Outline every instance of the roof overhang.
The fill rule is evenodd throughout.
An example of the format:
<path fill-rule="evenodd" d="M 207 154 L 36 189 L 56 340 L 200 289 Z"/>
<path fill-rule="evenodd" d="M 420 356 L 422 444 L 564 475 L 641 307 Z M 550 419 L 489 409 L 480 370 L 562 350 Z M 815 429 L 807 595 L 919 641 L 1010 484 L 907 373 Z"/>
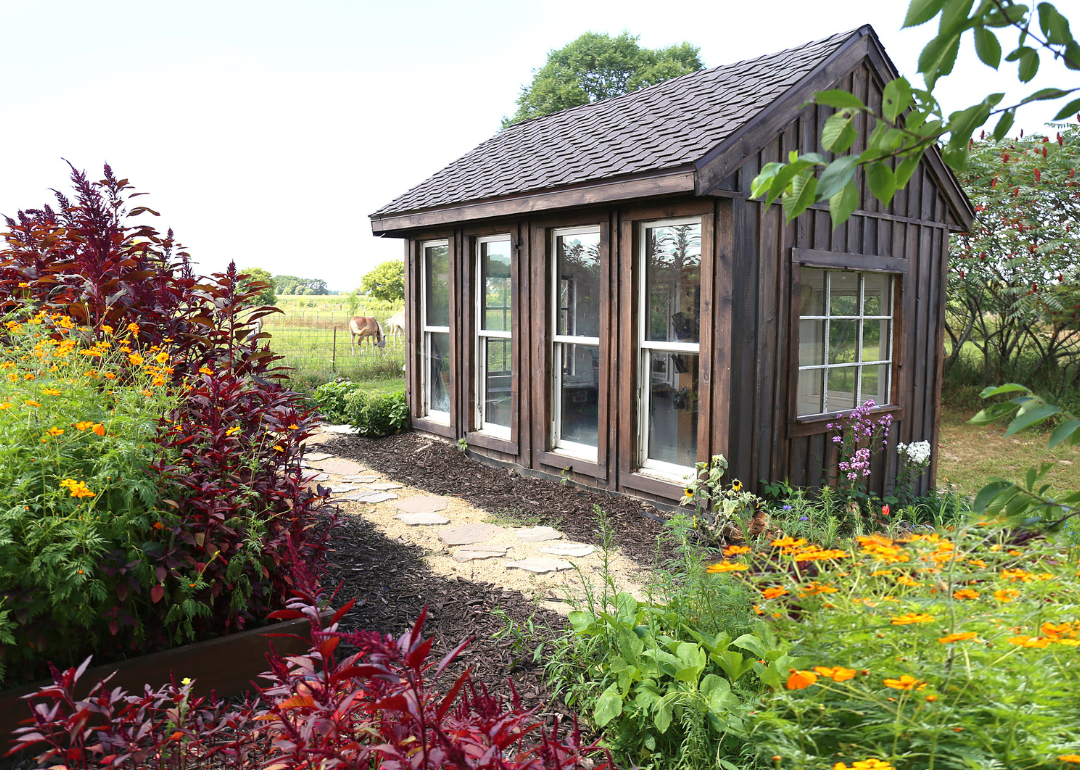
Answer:
<path fill-rule="evenodd" d="M 668 170 L 605 180 L 568 187 L 451 205 L 432 209 L 394 214 L 371 219 L 373 234 L 378 236 L 407 237 L 407 231 L 470 221 L 591 205 L 639 198 L 695 192 L 695 171 L 692 165 Z"/>

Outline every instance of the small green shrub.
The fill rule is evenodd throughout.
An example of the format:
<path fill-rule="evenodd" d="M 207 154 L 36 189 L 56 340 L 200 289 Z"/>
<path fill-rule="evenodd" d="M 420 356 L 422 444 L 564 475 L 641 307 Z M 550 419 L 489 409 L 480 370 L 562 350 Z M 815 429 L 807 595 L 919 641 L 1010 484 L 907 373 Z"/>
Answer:
<path fill-rule="evenodd" d="M 388 436 L 409 429 L 409 415 L 404 391 L 390 394 L 373 394 L 360 390 L 355 390 L 345 395 L 345 412 L 348 423 L 355 428 L 360 435 L 370 437 Z"/>
<path fill-rule="evenodd" d="M 313 400 L 316 406 L 326 420 L 338 424 L 347 422 L 346 405 L 346 398 L 349 394 L 361 390 L 363 385 L 345 380 L 336 380 L 319 385 L 314 391 Z"/>

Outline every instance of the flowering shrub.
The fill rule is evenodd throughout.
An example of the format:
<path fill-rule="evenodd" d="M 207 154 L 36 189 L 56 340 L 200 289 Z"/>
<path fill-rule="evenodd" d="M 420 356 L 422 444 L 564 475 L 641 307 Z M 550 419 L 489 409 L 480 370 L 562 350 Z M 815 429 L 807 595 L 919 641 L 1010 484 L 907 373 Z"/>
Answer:
<path fill-rule="evenodd" d="M 892 422 L 892 414 L 885 414 L 875 421 L 869 413 L 877 404 L 871 399 L 855 409 L 839 416 L 836 421 L 825 426 L 833 433 L 831 440 L 838 450 L 837 477 L 837 489 L 846 497 L 856 499 L 866 498 L 866 481 L 871 473 L 871 457 L 873 452 L 881 450 L 885 445 Z"/>
<path fill-rule="evenodd" d="M 922 441 L 909 444 L 897 443 L 897 452 L 899 464 L 893 495 L 894 502 L 908 503 L 915 497 L 914 488 L 915 483 L 929 465 L 931 452 L 931 447 L 929 441 Z"/>
<path fill-rule="evenodd" d="M 744 567 L 730 572 L 756 585 L 760 598 L 756 609 L 764 622 L 796 649 L 800 659 L 775 675 L 784 684 L 767 690 L 745 719 L 745 738 L 762 764 L 781 756 L 785 768 L 815 768 L 875 760 L 901 768 L 1056 767 L 1055 758 L 1080 754 L 1075 728 L 1080 678 L 1077 554 L 1034 536 L 974 525 L 946 538 L 937 534 L 859 537 L 851 549 L 823 549 L 795 537 L 777 540 L 765 549 L 732 555 L 725 563 Z"/>
<path fill-rule="evenodd" d="M 234 267 L 209 279 L 197 279 L 172 237 L 128 221 L 148 209 L 130 206 L 130 186 L 106 168 L 105 180 L 95 183 L 74 172 L 75 201 L 58 195 L 58 210 L 45 207 L 8 218 L 7 248 L 0 250 L 0 309 L 9 314 L 0 359 L 4 374 L 0 427 L 5 439 L 0 462 L 0 656 L 8 674 L 31 680 L 46 674 L 50 660 L 66 666 L 94 652 L 100 662 L 237 630 L 282 606 L 289 595 L 293 558 L 288 547 L 316 566 L 322 561 L 329 526 L 317 526 L 325 496 L 303 489 L 298 459 L 312 422 L 299 397 L 280 384 L 270 351 L 247 339 L 251 322 L 276 309 L 248 307 L 261 284 L 245 285 Z"/>
<path fill-rule="evenodd" d="M 586 756 L 596 752 L 596 746 L 583 746 L 576 726 L 564 739 L 557 738 L 558 725 L 549 733 L 532 720 L 533 713 L 477 690 L 467 669 L 443 695 L 434 689 L 427 674 L 437 679 L 465 648 L 465 641 L 436 664 L 428 660 L 433 640 L 421 638 L 426 609 L 409 632 L 397 639 L 368 632 L 340 633 L 337 623 L 352 606 L 351 600 L 324 623 L 319 595 L 310 574 L 298 569 L 298 585 L 288 609 L 274 613 L 277 618 L 307 617 L 311 623 L 311 649 L 306 655 L 287 658 L 269 654 L 268 686 L 237 706 L 190 695 L 190 680 L 133 696 L 98 683 L 86 699 L 76 701 L 72 690 L 87 665 L 54 674 L 54 683 L 33 695 L 33 723 L 21 729 L 12 753 L 36 749 L 38 763 L 76 770 L 104 766 L 116 768 L 271 767 L 280 770 L 299 770 L 316 767 L 475 770 L 565 770 L 585 767 L 605 770 L 609 765 L 595 765 Z M 339 660 L 336 652 L 343 641 L 359 650 Z"/>
<path fill-rule="evenodd" d="M 726 489 L 722 479 L 729 464 L 723 455 L 714 455 L 709 462 L 697 462 L 693 479 L 687 486 L 679 504 L 683 506 L 693 505 L 695 512 L 692 520 L 695 528 L 704 541 L 714 546 L 745 542 L 747 538 L 761 534 L 767 526 L 765 515 L 765 501 L 743 487 L 742 483 L 736 479 Z"/>

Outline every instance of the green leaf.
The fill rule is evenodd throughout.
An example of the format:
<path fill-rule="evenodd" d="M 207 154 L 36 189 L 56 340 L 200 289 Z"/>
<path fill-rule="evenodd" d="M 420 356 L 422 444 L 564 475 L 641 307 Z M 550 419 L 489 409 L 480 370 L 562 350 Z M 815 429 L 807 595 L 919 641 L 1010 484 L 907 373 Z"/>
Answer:
<path fill-rule="evenodd" d="M 894 173 L 896 189 L 904 189 L 911 176 L 921 160 L 924 154 L 923 150 L 905 157 L 898 165 Z"/>
<path fill-rule="evenodd" d="M 1037 5 L 1040 26 L 1050 45 L 1062 45 L 1073 39 L 1069 29 L 1069 21 L 1058 12 L 1052 4 L 1044 2 Z"/>
<path fill-rule="evenodd" d="M 868 185 L 875 197 L 885 205 L 889 205 L 895 192 L 896 183 L 893 171 L 885 161 L 876 161 L 867 165 L 866 169 Z"/>
<path fill-rule="evenodd" d="M 800 174 L 812 164 L 804 159 L 799 159 L 787 165 L 778 172 L 773 179 L 772 183 L 765 201 L 766 206 L 771 205 L 773 201 L 788 189 L 793 179 Z"/>
<path fill-rule="evenodd" d="M 1008 383 L 1000 386 L 990 386 L 986 388 L 980 393 L 980 397 L 984 399 L 998 395 L 1015 392 L 1031 393 L 1029 389 L 1022 385 L 1014 383 Z"/>
<path fill-rule="evenodd" d="M 771 162 L 766 164 L 752 182 L 751 187 L 751 198 L 758 198 L 770 188 L 773 179 L 785 164 L 775 162 Z"/>
<path fill-rule="evenodd" d="M 1067 419 L 1057 426 L 1050 438 L 1048 444 L 1048 448 L 1052 449 L 1060 443 L 1068 438 L 1080 428 L 1080 420 L 1074 419 Z"/>
<path fill-rule="evenodd" d="M 671 702 L 666 696 L 655 713 L 653 721 L 660 733 L 665 733 L 671 724 L 673 709 Z"/>
<path fill-rule="evenodd" d="M 907 12 L 903 25 L 903 28 L 918 26 L 927 22 L 934 18 L 941 10 L 944 7 L 946 0 L 911 0 Z"/>
<path fill-rule="evenodd" d="M 958 51 L 960 43 L 960 34 L 940 35 L 931 40 L 923 49 L 918 60 L 918 71 L 925 74 L 928 86 L 932 88 L 934 83 L 938 77 L 951 73 Z"/>
<path fill-rule="evenodd" d="M 1034 78 L 1038 71 L 1040 63 L 1040 57 L 1035 49 L 1028 47 L 1023 47 L 1021 51 L 1019 58 L 1018 76 L 1021 82 L 1028 83 Z"/>
<path fill-rule="evenodd" d="M 1004 435 L 1006 438 L 1028 427 L 1042 422 L 1051 416 L 1060 413 L 1060 409 L 1052 405 L 1044 405 L 1024 411 L 1017 416 L 1010 424 Z"/>
<path fill-rule="evenodd" d="M 858 191 L 853 180 L 848 182 L 841 191 L 836 193 L 829 199 L 830 215 L 834 230 L 848 219 L 857 207 L 859 199 Z"/>
<path fill-rule="evenodd" d="M 783 207 L 787 221 L 791 221 L 814 203 L 817 184 L 817 178 L 809 170 L 794 179 L 792 189 L 792 193 L 783 199 Z"/>
<path fill-rule="evenodd" d="M 895 123 L 897 119 L 912 102 L 913 93 L 910 84 L 905 78 L 901 77 L 890 81 L 883 90 L 883 96 L 882 115 L 890 122 Z"/>
<path fill-rule="evenodd" d="M 999 141 L 1004 138 L 1009 130 L 1012 126 L 1015 118 L 1015 109 L 1010 109 L 1003 113 L 996 126 L 992 134 L 992 140 Z M 1080 104 L 1080 99 L 1077 103 Z"/>
<path fill-rule="evenodd" d="M 984 512 L 988 504 L 995 498 L 1005 490 L 1014 486 L 1012 482 L 1002 481 L 997 481 L 986 485 L 980 490 L 972 504 L 974 510 L 980 513 Z"/>
<path fill-rule="evenodd" d="M 1067 104 L 1057 113 L 1053 119 L 1055 121 L 1063 120 L 1075 114 L 1080 113 L 1080 99 L 1075 99 Z"/>
<path fill-rule="evenodd" d="M 816 92 L 814 96 L 816 103 L 832 107 L 838 109 L 843 109 L 866 110 L 867 108 L 860 98 L 846 91 L 834 89 Z"/>
<path fill-rule="evenodd" d="M 851 115 L 845 111 L 841 111 L 830 116 L 826 121 L 821 134 L 821 142 L 824 149 L 837 153 L 842 153 L 853 143 L 855 136 Z"/>
<path fill-rule="evenodd" d="M 598 727 L 602 727 L 621 714 L 623 709 L 623 701 L 617 683 L 612 683 L 599 697 L 594 708 L 593 718 Z"/>
<path fill-rule="evenodd" d="M 1058 88 L 1044 88 L 1032 94 L 1021 101 L 1022 105 L 1033 101 L 1050 100 L 1061 98 L 1072 92 L 1072 90 L 1066 90 Z"/>
<path fill-rule="evenodd" d="M 970 25 L 968 14 L 972 7 L 974 0 L 948 0 L 942 11 L 939 26 L 939 34 L 959 34 Z"/>
<path fill-rule="evenodd" d="M 852 178 L 859 161 L 859 156 L 848 155 L 836 159 L 826 167 L 819 178 L 816 195 L 821 198 L 830 198 L 844 187 Z"/>
<path fill-rule="evenodd" d="M 1001 47 L 996 35 L 989 29 L 978 25 L 974 30 L 974 38 L 976 51 L 978 56 L 981 61 L 996 70 L 999 67 L 1001 59 Z"/>

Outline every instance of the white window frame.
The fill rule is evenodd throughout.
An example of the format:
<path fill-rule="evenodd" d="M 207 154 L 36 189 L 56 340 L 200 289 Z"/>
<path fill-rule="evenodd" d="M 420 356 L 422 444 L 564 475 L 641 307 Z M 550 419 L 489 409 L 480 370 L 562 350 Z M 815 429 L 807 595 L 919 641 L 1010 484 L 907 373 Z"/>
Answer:
<path fill-rule="evenodd" d="M 646 279 L 647 229 L 693 224 L 703 228 L 702 218 L 697 216 L 642 222 L 638 222 L 638 239 L 639 243 L 637 300 L 638 320 L 636 333 L 637 353 L 637 374 L 636 401 L 638 430 L 637 443 L 638 465 L 640 470 L 652 475 L 681 482 L 693 478 L 695 468 L 648 458 L 649 413 L 647 395 L 652 383 L 652 371 L 649 361 L 654 352 L 667 353 L 691 353 L 699 356 L 699 375 L 700 371 L 700 343 L 660 342 L 646 340 L 647 312 Z"/>
<path fill-rule="evenodd" d="M 430 363 L 431 359 L 431 334 L 436 333 L 450 334 L 450 326 L 434 326 L 427 323 L 428 298 L 427 293 L 427 249 L 446 245 L 449 253 L 449 239 L 422 241 L 420 247 L 420 269 L 421 303 L 420 314 L 422 363 L 421 368 L 422 418 L 450 426 L 450 411 L 432 410 L 431 403 Z"/>
<path fill-rule="evenodd" d="M 480 237 L 476 239 L 475 254 L 476 274 L 476 338 L 475 347 L 477 364 L 476 369 L 476 399 L 475 410 L 476 424 L 481 432 L 507 440 L 511 440 L 511 427 L 486 422 L 486 377 L 487 371 L 486 340 L 490 338 L 512 340 L 512 329 L 514 323 L 512 301 L 510 311 L 510 319 L 511 331 L 484 330 L 484 309 L 485 287 L 481 285 L 483 275 L 482 262 L 482 244 L 504 242 L 511 245 L 510 233 Z M 511 247 L 511 275 L 513 270 L 514 256 Z M 511 375 L 513 376 L 513 362 L 511 358 Z"/>
<path fill-rule="evenodd" d="M 827 411 L 797 414 L 797 420 L 850 411 L 850 409 L 828 411 L 828 369 L 856 368 L 855 404 L 860 407 L 863 403 L 862 384 L 862 372 L 865 367 L 887 365 L 885 391 L 888 401 L 876 406 L 891 406 L 893 378 L 896 274 L 873 271 L 846 270 L 830 268 L 802 268 L 820 270 L 824 275 L 824 315 L 798 315 L 799 328 L 803 320 L 823 321 L 823 364 L 798 365 L 796 388 L 802 371 L 822 371 L 822 408 Z M 858 320 L 856 340 L 857 361 L 852 363 L 829 364 L 829 328 L 831 320 Z M 839 272 L 848 272 L 857 274 L 858 288 L 858 315 L 831 315 L 831 275 Z M 863 361 L 863 327 L 866 320 L 875 321 L 888 320 L 888 358 L 883 360 Z M 867 274 L 885 275 L 889 279 L 887 288 L 882 298 L 888 300 L 890 315 L 863 315 L 865 295 L 865 278 Z"/>
<path fill-rule="evenodd" d="M 566 345 L 581 345 L 595 348 L 599 351 L 600 337 L 557 334 L 560 306 L 558 268 L 559 255 L 557 249 L 558 238 L 586 234 L 602 237 L 600 225 L 585 226 L 553 229 L 551 233 L 551 309 L 550 343 L 552 410 L 551 426 L 550 431 L 552 452 L 592 462 L 598 462 L 599 448 L 563 439 L 561 435 L 562 417 L 562 368 Z M 577 293 L 575 289 L 574 302 L 576 307 Z M 598 445 L 600 427 L 598 423 Z"/>

